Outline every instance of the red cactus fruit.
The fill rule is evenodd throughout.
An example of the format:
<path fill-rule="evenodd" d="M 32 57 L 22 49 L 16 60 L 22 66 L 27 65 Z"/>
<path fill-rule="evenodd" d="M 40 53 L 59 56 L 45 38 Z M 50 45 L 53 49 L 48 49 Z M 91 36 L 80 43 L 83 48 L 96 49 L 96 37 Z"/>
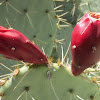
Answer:
<path fill-rule="evenodd" d="M 21 33 L 14 29 L 6 29 L 5 27 L 1 26 L 0 27 L 0 54 L 1 54 L 5 57 L 9 59 L 16 60 L 20 60 L 24 62 L 32 63 L 40 65 L 44 65 L 47 64 L 47 58 L 35 44 L 31 43 L 29 39 L 28 39 Z"/>
<path fill-rule="evenodd" d="M 96 63 L 100 60 L 100 13 L 96 13 L 92 12 L 90 13 L 86 13 L 82 19 L 77 23 L 73 30 L 71 37 L 71 49 L 72 61 L 71 68 L 73 75 L 80 75 L 86 68 L 90 67 Z"/>

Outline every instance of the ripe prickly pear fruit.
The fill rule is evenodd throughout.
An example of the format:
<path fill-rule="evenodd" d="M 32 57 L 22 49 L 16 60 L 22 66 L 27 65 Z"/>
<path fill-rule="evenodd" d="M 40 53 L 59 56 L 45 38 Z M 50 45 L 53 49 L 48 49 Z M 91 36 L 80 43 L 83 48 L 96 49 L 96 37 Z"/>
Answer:
<path fill-rule="evenodd" d="M 71 68 L 73 75 L 80 75 L 80 73 L 82 73 L 86 68 L 90 67 L 96 63 L 100 60 L 100 13 L 96 13 L 92 12 L 90 13 L 86 13 L 82 19 L 77 23 L 73 30 L 71 37 L 71 49 L 72 61 Z"/>
<path fill-rule="evenodd" d="M 1 26 L 0 27 L 0 54 L 1 54 L 5 57 L 9 59 L 18 60 L 20 60 L 24 62 L 32 63 L 40 65 L 44 65 L 47 64 L 47 58 L 35 44 L 31 43 L 29 39 L 28 39 L 21 33 L 14 29 L 6 29 L 5 27 Z"/>

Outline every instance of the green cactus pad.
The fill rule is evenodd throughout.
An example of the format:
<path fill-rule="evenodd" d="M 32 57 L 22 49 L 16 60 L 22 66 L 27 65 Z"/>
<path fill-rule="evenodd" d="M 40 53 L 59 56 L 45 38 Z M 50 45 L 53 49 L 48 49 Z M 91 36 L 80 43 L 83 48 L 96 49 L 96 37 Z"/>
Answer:
<path fill-rule="evenodd" d="M 41 66 L 31 70 L 26 76 L 25 75 L 25 72 L 26 74 L 28 70 L 25 71 L 24 68 L 27 69 L 29 68 L 25 66 L 24 66 L 18 75 L 12 79 L 12 82 L 10 82 L 11 85 L 6 91 L 2 91 L 2 88 L 5 88 L 5 86 L 10 83 L 9 82 L 5 83 L 6 85 L 3 85 L 0 89 L 1 93 L 3 92 L 4 94 L 2 100 L 32 100 L 30 99 L 35 100 L 71 100 L 71 97 L 74 100 L 93 100 L 90 98 L 95 97 L 93 98 L 99 98 L 100 96 L 96 96 L 95 93 L 99 93 L 98 86 L 91 81 L 90 78 L 86 77 L 85 78 L 87 79 L 85 79 L 80 76 L 76 76 L 78 77 L 73 76 L 70 72 L 70 66 L 65 68 L 66 67 L 62 67 L 58 69 L 57 69 L 54 71 L 50 69 L 45 66 Z M 25 78 L 23 78 L 24 76 L 25 76 Z M 97 100 L 99 99 L 95 99 Z M 56 64 L 55 65 L 56 67 Z M 84 75 L 83 76 L 84 78 Z M 20 81 L 21 80 L 23 81 Z M 79 99 L 80 98 L 82 99 Z"/>

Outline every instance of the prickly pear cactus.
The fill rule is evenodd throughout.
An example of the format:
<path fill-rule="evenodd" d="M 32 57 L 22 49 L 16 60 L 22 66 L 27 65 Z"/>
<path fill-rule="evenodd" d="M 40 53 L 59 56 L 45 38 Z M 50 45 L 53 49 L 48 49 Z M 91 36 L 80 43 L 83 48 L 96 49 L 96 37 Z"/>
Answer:
<path fill-rule="evenodd" d="M 52 59 L 48 59 L 48 64 L 45 66 L 37 65 L 15 61 L 10 60 L 2 58 L 2 56 L 1 55 L 0 72 L 1 76 L 0 81 L 0 99 L 3 100 L 99 100 L 100 96 L 100 82 L 99 84 L 100 79 L 99 74 L 100 76 L 100 63 L 98 63 L 94 66 L 91 68 L 86 69 L 81 75 L 77 76 L 73 76 L 71 72 L 71 58 L 69 50 L 70 50 L 70 41 L 71 33 L 73 29 L 73 27 L 85 12 L 86 11 L 98 11 L 96 10 L 92 10 L 92 7 L 93 3 L 89 0 L 83 0 L 85 1 L 79 0 L 27 0 L 29 1 L 21 0 L 2 0 L 0 3 L 0 14 L 1 12 L 0 21 L 1 25 L 7 28 L 7 27 L 11 28 L 11 27 L 19 31 L 32 41 L 36 42 L 35 43 L 45 54 L 46 55 L 50 56 L 52 52 L 52 58 L 53 56 L 55 62 L 56 63 L 52 62 Z M 96 4 L 100 4 L 96 0 Z M 56 30 L 57 26 L 58 28 L 56 33 Z M 52 51 L 54 46 L 54 52 Z M 9 67 L 13 65 L 13 68 Z M 83 6 L 87 6 L 87 8 L 85 7 Z"/>

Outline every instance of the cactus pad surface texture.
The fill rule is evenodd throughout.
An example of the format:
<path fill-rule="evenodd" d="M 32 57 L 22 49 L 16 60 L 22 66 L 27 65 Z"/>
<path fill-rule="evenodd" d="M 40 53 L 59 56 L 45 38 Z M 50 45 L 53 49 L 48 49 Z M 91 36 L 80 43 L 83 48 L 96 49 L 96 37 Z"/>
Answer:
<path fill-rule="evenodd" d="M 0 0 L 0 26 L 6 27 L 7 29 L 12 28 L 16 29 L 17 30 L 27 37 L 30 41 L 35 43 L 38 47 L 48 58 L 48 64 L 44 66 L 45 65 L 37 65 L 30 63 L 26 63 L 18 61 L 11 60 L 4 58 L 0 54 L 0 100 L 99 100 L 100 98 L 100 62 L 99 62 L 90 68 L 86 69 L 83 73 L 78 76 L 74 76 L 71 71 L 71 64 L 70 43 L 71 33 L 73 29 L 73 28 L 83 15 L 84 14 L 88 11 L 97 12 L 99 11 L 99 5 L 98 1 L 100 0 L 95 0 L 95 3 L 90 0 Z M 64 57 L 65 53 L 69 48 L 69 52 L 67 53 L 67 57 Z M 53 60 L 49 58 L 54 58 L 54 60 Z"/>

